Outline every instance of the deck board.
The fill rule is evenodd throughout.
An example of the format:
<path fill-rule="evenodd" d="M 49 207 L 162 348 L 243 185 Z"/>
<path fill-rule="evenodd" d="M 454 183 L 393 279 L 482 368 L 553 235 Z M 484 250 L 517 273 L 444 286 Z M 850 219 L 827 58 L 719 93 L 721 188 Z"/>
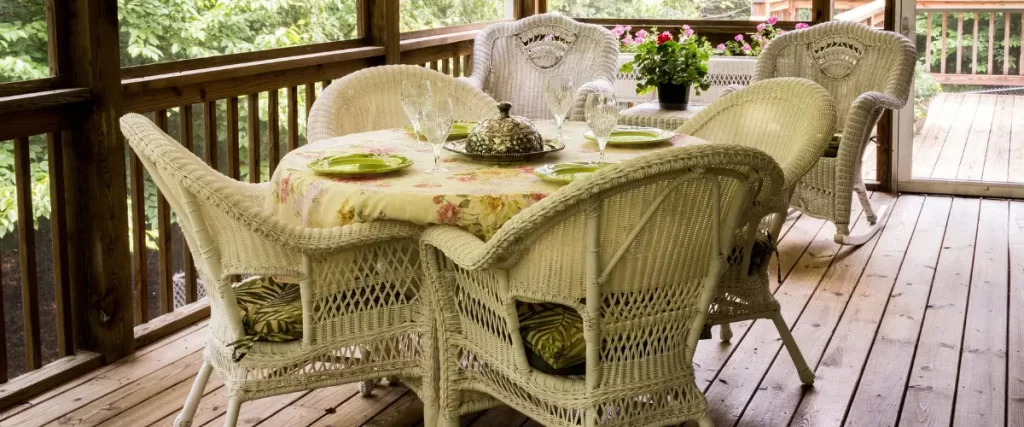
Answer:
<path fill-rule="evenodd" d="M 733 342 L 701 341 L 695 359 L 698 382 L 708 393 L 711 412 L 719 426 L 891 426 L 944 425 L 1017 426 L 1024 420 L 1024 283 L 1024 203 L 907 194 L 895 201 L 892 216 L 875 240 L 860 248 L 841 248 L 831 242 L 833 225 L 804 215 L 788 221 L 779 248 L 784 283 L 772 282 L 797 341 L 818 376 L 814 387 L 802 387 L 770 321 L 735 324 Z M 183 403 L 208 334 L 202 324 L 144 348 L 122 362 L 99 369 L 27 403 L 0 413 L 0 426 L 79 425 L 124 426 L 169 426 Z M 422 403 L 402 384 L 378 388 L 370 398 L 361 397 L 355 384 L 268 398 L 242 405 L 240 426 L 421 426 Z M 214 374 L 195 418 L 194 426 L 221 426 L 223 420 L 226 391 Z M 537 426 L 520 413 L 504 406 L 462 418 L 463 426 Z M 865 225 L 858 214 L 856 229 Z"/>

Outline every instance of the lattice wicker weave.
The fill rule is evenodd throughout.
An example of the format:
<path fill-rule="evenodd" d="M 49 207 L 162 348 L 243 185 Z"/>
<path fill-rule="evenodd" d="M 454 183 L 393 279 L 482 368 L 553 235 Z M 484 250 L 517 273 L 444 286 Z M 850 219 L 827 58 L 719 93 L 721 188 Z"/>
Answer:
<path fill-rule="evenodd" d="M 430 323 L 420 291 L 421 274 L 417 241 L 421 228 L 408 224 L 385 221 L 317 229 L 286 226 L 273 217 L 263 214 L 258 199 L 266 194 L 265 186 L 239 183 L 216 172 L 140 115 L 130 114 L 120 119 L 123 133 L 175 211 L 209 299 L 211 311 L 209 326 L 211 336 L 204 354 L 204 363 L 177 425 L 189 426 L 211 368 L 221 376 L 229 395 L 227 425 L 234 425 L 241 402 L 280 394 L 390 376 L 400 376 L 429 403 L 433 387 L 421 387 L 423 354 L 430 354 Z M 301 291 L 302 315 L 302 340 L 286 342 L 257 342 L 242 360 L 234 362 L 229 344 L 246 336 L 232 287 L 232 276 L 267 275 L 297 277 Z"/>
<path fill-rule="evenodd" d="M 745 147 L 711 144 L 669 149 L 602 169 L 588 178 L 573 183 L 512 218 L 486 243 L 458 228 L 447 226 L 430 227 L 423 236 L 423 260 L 439 319 L 440 425 L 457 426 L 457 416 L 504 402 L 546 426 L 620 426 L 663 425 L 698 419 L 706 426 L 707 402 L 694 381 L 692 358 L 717 281 L 742 213 L 750 210 L 754 198 L 776 197 L 784 178 L 777 164 L 761 151 Z M 578 310 L 582 316 L 587 355 L 585 377 L 551 376 L 532 369 L 526 358 L 515 307 L 515 300 L 555 302 Z"/>
<path fill-rule="evenodd" d="M 310 112 L 307 131 L 309 141 L 314 142 L 322 139 L 362 132 L 401 127 L 409 124 L 402 108 L 400 95 L 404 81 L 428 81 L 431 85 L 432 94 L 436 97 L 451 99 L 456 120 L 477 121 L 498 115 L 497 102 L 485 93 L 453 77 L 422 67 L 410 65 L 390 65 L 367 68 L 348 75 L 330 84 L 316 101 Z"/>
<path fill-rule="evenodd" d="M 877 30 L 858 23 L 835 21 L 812 26 L 808 29 L 786 33 L 769 43 L 759 57 L 754 81 L 778 77 L 798 77 L 810 79 L 822 85 L 833 97 L 838 113 L 837 130 L 842 133 L 838 156 L 834 158 L 821 158 L 817 165 L 800 181 L 791 203 L 805 214 L 832 221 L 837 227 L 836 242 L 845 243 L 849 233 L 852 195 L 856 190 L 869 221 L 873 224 L 877 221 L 868 201 L 861 174 L 861 161 L 871 133 L 883 111 L 901 109 L 909 98 L 917 52 L 910 41 L 897 33 Z"/>
<path fill-rule="evenodd" d="M 512 102 L 514 114 L 534 119 L 551 119 L 552 115 L 545 102 L 543 89 L 547 77 L 555 74 L 571 76 L 579 87 L 575 103 L 567 117 L 571 120 L 580 121 L 584 120 L 584 103 L 588 94 L 598 92 L 612 93 L 618 61 L 618 41 L 610 31 L 600 26 L 580 23 L 558 14 L 550 13 L 533 16 L 513 22 L 494 24 L 481 31 L 475 39 L 472 75 L 463 79 L 474 87 L 479 88 L 498 100 Z"/>
<path fill-rule="evenodd" d="M 809 80 L 794 78 L 779 78 L 760 81 L 725 96 L 685 123 L 678 131 L 717 143 L 738 144 L 763 150 L 779 163 L 784 173 L 785 181 L 778 197 L 752 211 L 747 223 L 737 231 L 737 242 L 730 256 L 727 268 L 711 305 L 708 324 L 725 326 L 722 336 L 728 341 L 728 323 L 757 318 L 773 319 L 803 379 L 809 383 L 813 381 L 813 373 L 807 366 L 781 316 L 780 308 L 769 287 L 769 261 L 765 258 L 752 274 L 748 274 L 755 237 L 760 233 L 767 233 L 773 247 L 776 243 L 795 187 L 821 156 L 830 140 L 836 119 L 835 107 L 831 97 L 821 86 Z"/>

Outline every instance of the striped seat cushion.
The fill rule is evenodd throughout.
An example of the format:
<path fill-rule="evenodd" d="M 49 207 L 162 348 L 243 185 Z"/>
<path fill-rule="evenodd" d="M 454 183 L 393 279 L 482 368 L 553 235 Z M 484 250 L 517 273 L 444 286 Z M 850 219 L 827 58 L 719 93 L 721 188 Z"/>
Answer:
<path fill-rule="evenodd" d="M 233 355 L 236 361 L 241 360 L 256 341 L 281 342 L 302 339 L 302 308 L 300 296 L 300 288 L 298 284 L 282 282 L 270 277 L 257 276 L 247 279 L 233 286 L 237 302 L 240 309 L 243 325 L 247 336 L 231 344 L 234 351 Z"/>
<path fill-rule="evenodd" d="M 554 303 L 535 303 L 517 302 L 517 313 L 520 323 L 520 332 L 527 350 L 527 357 L 534 368 L 553 375 L 574 375 L 583 374 L 586 360 L 586 350 L 583 335 L 583 323 L 580 314 L 572 308 Z"/>

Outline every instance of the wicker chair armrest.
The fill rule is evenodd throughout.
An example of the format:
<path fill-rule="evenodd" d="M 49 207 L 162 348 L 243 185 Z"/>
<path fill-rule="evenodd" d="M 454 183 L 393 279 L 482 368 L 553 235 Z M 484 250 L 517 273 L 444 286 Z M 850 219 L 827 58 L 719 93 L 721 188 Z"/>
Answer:
<path fill-rule="evenodd" d="M 458 77 L 457 80 L 465 83 L 479 90 L 483 90 L 483 79 L 475 74 L 470 76 L 462 77 Z"/>
<path fill-rule="evenodd" d="M 837 173 L 837 188 L 849 188 L 860 178 L 860 163 L 865 147 L 869 140 L 871 133 L 878 121 L 884 109 L 899 109 L 905 105 L 905 101 L 889 94 L 878 92 L 866 92 L 856 99 L 848 112 L 842 133 L 837 159 L 838 171 L 850 171 L 846 173 Z"/>
<path fill-rule="evenodd" d="M 585 84 L 578 89 L 573 107 L 570 111 L 568 119 L 572 121 L 585 121 L 585 108 L 588 95 L 595 93 L 614 93 L 614 87 L 611 81 L 604 78 L 598 78 Z"/>
<path fill-rule="evenodd" d="M 743 88 L 745 86 L 741 85 L 737 85 L 733 84 L 735 85 L 729 85 L 722 89 L 721 96 L 724 96 L 734 92 Z"/>
<path fill-rule="evenodd" d="M 473 234 L 456 226 L 443 225 L 426 228 L 421 237 L 421 244 L 432 246 L 442 253 L 449 259 L 464 269 L 473 270 L 484 268 L 492 263 L 488 262 L 493 258 L 493 251 L 488 250 L 489 245 Z"/>

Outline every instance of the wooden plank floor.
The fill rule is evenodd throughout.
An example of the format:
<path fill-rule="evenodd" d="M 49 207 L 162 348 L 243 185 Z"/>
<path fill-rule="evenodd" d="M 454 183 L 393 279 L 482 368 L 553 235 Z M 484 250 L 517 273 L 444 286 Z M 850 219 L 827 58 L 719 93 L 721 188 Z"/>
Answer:
<path fill-rule="evenodd" d="M 912 178 L 996 182 L 1024 183 L 1024 96 L 1017 96 L 986 94 L 962 94 L 942 93 L 932 100 L 924 126 L 914 137 Z M 865 167 L 870 161 L 866 158 L 873 153 L 866 152 Z M 870 172 L 865 170 L 865 177 Z"/>
<path fill-rule="evenodd" d="M 905 195 L 895 200 L 885 194 L 874 194 L 875 203 L 894 203 L 892 217 L 877 237 L 860 248 L 840 247 L 832 242 L 834 227 L 825 221 L 801 216 L 787 222 L 778 260 L 784 281 L 772 284 L 795 337 L 818 377 L 814 387 L 802 386 L 771 322 L 745 322 L 735 325 L 733 342 L 701 341 L 695 359 L 697 382 L 705 390 L 716 426 L 1023 426 L 1024 418 L 1024 201 L 987 200 L 938 196 Z M 182 404 L 198 366 L 207 332 L 201 323 L 141 350 L 126 360 L 98 370 L 0 414 L 1 426 L 169 426 Z M 240 426 L 420 426 L 423 403 L 400 384 L 378 389 L 370 399 L 359 396 L 355 385 L 291 394 L 243 404 Z M 223 424 L 225 390 L 214 374 L 193 425 L 216 426 Z M 503 407 L 463 418 L 463 426 L 521 426 L 537 424 L 510 408 Z M 867 226 L 857 212 L 855 229 Z"/>

